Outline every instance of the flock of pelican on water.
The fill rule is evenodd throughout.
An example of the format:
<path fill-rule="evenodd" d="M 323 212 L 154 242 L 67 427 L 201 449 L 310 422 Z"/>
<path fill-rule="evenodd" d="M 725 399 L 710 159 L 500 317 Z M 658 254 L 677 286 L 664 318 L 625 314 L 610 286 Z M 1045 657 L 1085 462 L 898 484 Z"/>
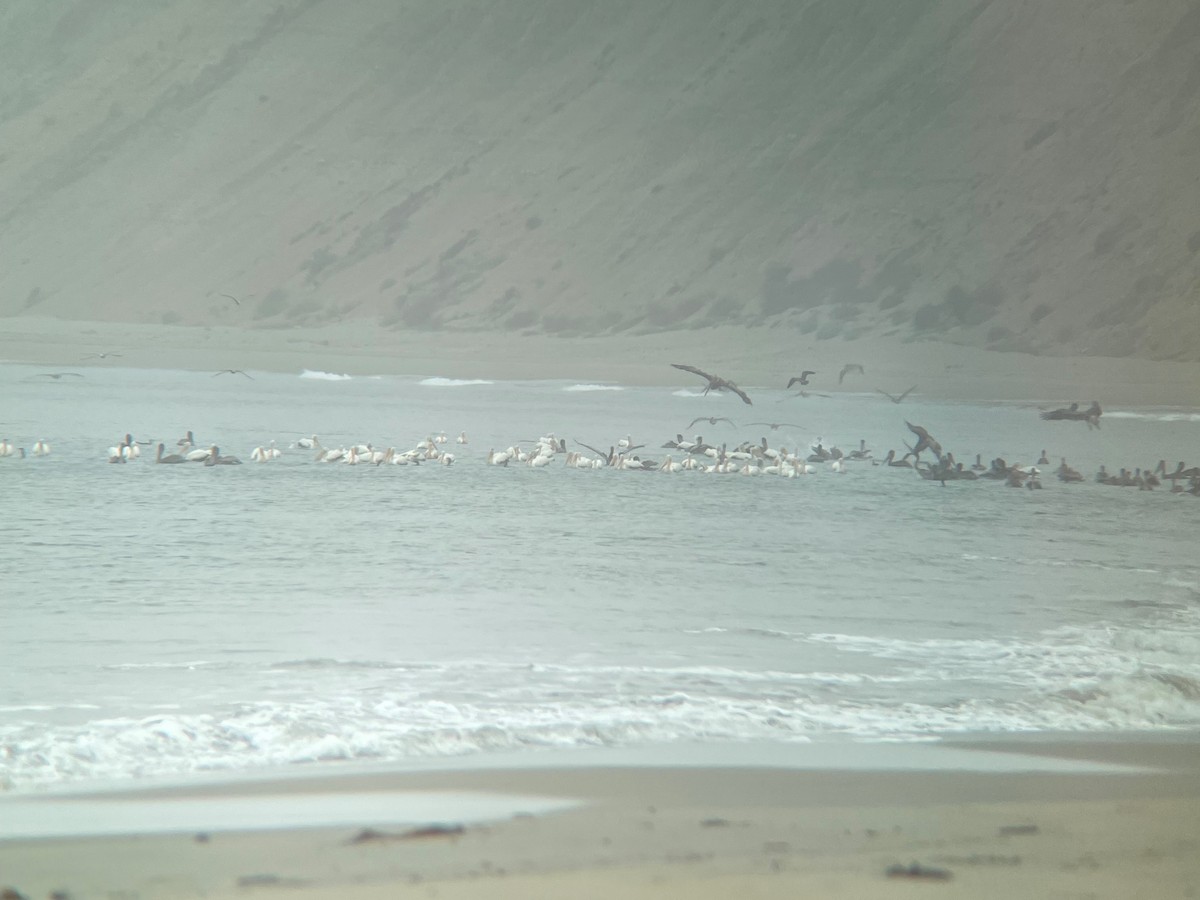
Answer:
<path fill-rule="evenodd" d="M 770 446 L 766 437 L 731 447 L 708 443 L 699 435 L 686 440 L 681 432 L 658 448 L 669 451 L 660 459 L 636 452 L 646 448 L 627 435 L 604 451 L 576 440 L 577 450 L 553 433 L 487 452 L 485 461 L 488 466 L 546 468 L 556 463 L 578 469 L 611 469 L 676 473 L 689 470 L 715 474 L 793 477 L 813 475 L 822 468 L 843 475 L 853 466 L 865 464 L 913 470 L 924 479 L 945 485 L 948 481 L 995 480 L 1014 488 L 1041 489 L 1041 467 L 1051 465 L 1044 449 L 1035 465 L 1011 464 L 999 457 L 984 465 L 980 453 L 969 466 L 956 460 L 924 427 L 904 421 L 915 440 L 900 458 L 894 449 L 878 460 L 863 441 L 852 451 L 824 447 L 820 438 L 808 449 Z M 289 452 L 306 453 L 317 463 L 371 466 L 387 465 L 454 464 L 457 455 L 443 448 L 451 439 L 438 431 L 405 450 L 392 446 L 382 449 L 368 443 L 326 448 L 316 435 L 292 442 Z M 1186 467 L 1182 461 L 1170 472 L 1162 459 L 1153 468 L 1123 468 L 1112 474 L 1103 465 L 1093 479 L 1097 483 L 1151 490 L 1169 481 L 1171 492 L 1200 496 L 1200 466 Z M 218 444 L 198 442 L 190 429 L 168 453 L 165 443 L 156 443 L 154 464 L 198 464 L 208 467 L 242 465 L 241 458 L 222 453 Z M 1084 421 L 1090 429 L 1099 429 L 1102 409 L 1096 401 L 1084 410 L 1077 404 L 1040 413 L 1046 421 Z M 705 391 L 729 391 L 751 406 L 753 400 L 733 382 L 688 365 L 671 364 L 706 379 Z M 143 444 L 128 434 L 107 450 L 108 463 L 125 464 L 140 458 Z M 268 463 L 285 455 L 274 440 L 254 448 L 248 456 L 252 463 Z M 1060 482 L 1073 483 L 1087 480 L 1063 458 L 1053 472 Z M 0 440 L 0 458 L 26 458 L 26 450 L 5 439 Z M 39 439 L 28 456 L 50 456 L 50 444 Z M 788 389 L 796 384 L 807 385 L 814 371 L 807 370 L 788 381 Z M 846 364 L 839 376 L 839 384 L 848 374 L 865 372 L 860 364 Z M 735 423 L 726 417 L 706 416 L 693 419 L 692 426 L 702 421 Z M 793 423 L 755 422 L 774 431 Z M 879 391 L 898 404 L 915 388 L 910 388 L 898 397 Z M 465 431 L 453 439 L 460 447 L 469 443 Z M 927 451 L 934 461 L 921 459 Z"/>

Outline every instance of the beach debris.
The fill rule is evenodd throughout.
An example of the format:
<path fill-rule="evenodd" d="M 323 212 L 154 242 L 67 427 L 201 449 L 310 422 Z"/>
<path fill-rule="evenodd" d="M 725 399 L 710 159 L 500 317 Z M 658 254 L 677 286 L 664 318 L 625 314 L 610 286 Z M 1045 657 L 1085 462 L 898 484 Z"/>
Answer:
<path fill-rule="evenodd" d="M 205 832 L 198 832 L 193 836 L 193 840 L 197 843 L 208 843 L 210 840 L 210 835 Z"/>
<path fill-rule="evenodd" d="M 371 828 L 364 828 L 348 841 L 349 845 L 383 841 L 391 841 L 414 840 L 445 837 L 456 837 L 465 833 L 465 827 L 460 824 L 432 824 L 418 827 L 402 832 L 386 832 Z"/>
<path fill-rule="evenodd" d="M 999 835 L 1004 836 L 1012 836 L 1033 835 L 1039 833 L 1039 827 L 1035 824 L 1019 824 L 1017 825 L 1011 825 L 1001 826 L 998 830 Z"/>
<path fill-rule="evenodd" d="M 914 860 L 910 865 L 906 866 L 899 864 L 892 865 L 886 871 L 886 877 L 891 878 L 901 878 L 919 880 L 930 880 L 943 881 L 950 880 L 953 876 L 949 870 L 922 865 Z"/>

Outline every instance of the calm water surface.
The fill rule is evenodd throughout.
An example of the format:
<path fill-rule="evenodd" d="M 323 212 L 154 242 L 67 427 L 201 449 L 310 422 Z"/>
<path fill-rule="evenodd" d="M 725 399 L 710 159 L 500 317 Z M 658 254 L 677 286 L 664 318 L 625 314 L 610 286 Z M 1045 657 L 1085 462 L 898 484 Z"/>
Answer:
<path fill-rule="evenodd" d="M 0 436 L 28 449 L 41 437 L 53 446 L 48 458 L 0 459 L 0 605 L 0 778 L 17 787 L 360 760 L 390 761 L 524 749 L 753 741 L 917 740 L 970 731 L 1173 729 L 1200 726 L 1200 498 L 1056 481 L 1048 470 L 1037 493 L 985 481 L 937 487 L 904 470 L 862 464 L 794 479 L 485 466 L 486 452 L 549 432 L 605 448 L 628 434 L 661 459 L 661 443 L 681 431 L 732 444 L 767 436 L 772 445 L 856 447 L 863 438 L 878 458 L 909 437 L 903 419 L 923 424 L 959 457 L 1034 462 L 1043 450 L 1083 471 L 1200 460 L 1200 412 L 1175 409 L 1109 409 L 1097 433 L 1078 423 L 1043 423 L 1032 406 L 931 404 L 914 395 L 898 407 L 876 394 L 790 400 L 784 391 L 755 390 L 756 406 L 688 390 L 386 378 L 333 379 L 254 373 L 254 379 L 186 372 L 88 369 L 84 379 L 35 379 L 38 368 L 0 365 Z M 360 442 L 405 448 L 443 430 L 455 465 L 357 467 L 318 463 L 298 449 L 265 466 L 248 462 L 253 446 L 317 434 L 328 447 Z M 173 446 L 186 429 L 247 461 L 242 467 L 154 466 L 152 446 L 128 466 L 107 465 L 105 451 L 126 433 Z M 687 425 L 699 416 L 731 416 L 739 425 Z M 796 422 L 771 432 L 748 421 Z"/>

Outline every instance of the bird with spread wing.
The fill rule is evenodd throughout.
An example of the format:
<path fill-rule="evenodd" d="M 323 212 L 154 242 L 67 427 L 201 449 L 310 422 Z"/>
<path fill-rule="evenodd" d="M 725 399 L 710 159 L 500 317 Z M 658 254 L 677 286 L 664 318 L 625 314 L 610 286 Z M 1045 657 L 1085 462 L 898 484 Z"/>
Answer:
<path fill-rule="evenodd" d="M 880 389 L 876 388 L 877 392 L 882 394 L 890 399 L 894 404 L 899 404 L 917 387 L 914 385 L 898 396 L 893 395 Z"/>
<path fill-rule="evenodd" d="M 860 374 L 865 374 L 864 367 L 860 364 L 846 364 L 839 373 L 839 384 L 842 383 L 846 375 L 852 372 L 856 372 Z"/>
<path fill-rule="evenodd" d="M 736 424 L 730 419 L 726 417 L 715 417 L 711 416 L 707 417 L 701 417 L 694 418 L 692 422 L 686 427 L 691 428 L 701 421 L 706 421 L 713 426 L 719 422 L 728 422 L 731 426 L 737 428 Z"/>
<path fill-rule="evenodd" d="M 815 371 L 809 370 L 804 370 L 801 375 L 792 377 L 786 386 L 789 390 L 794 384 L 806 385 L 810 384 L 808 380 L 809 376 L 817 374 Z"/>
<path fill-rule="evenodd" d="M 721 391 L 728 390 L 738 395 L 747 405 L 752 405 L 752 401 L 747 394 L 731 381 L 705 372 L 695 367 L 682 364 L 670 364 L 675 368 L 692 373 L 706 379 L 708 383 L 703 391 L 705 395 L 711 391 Z"/>

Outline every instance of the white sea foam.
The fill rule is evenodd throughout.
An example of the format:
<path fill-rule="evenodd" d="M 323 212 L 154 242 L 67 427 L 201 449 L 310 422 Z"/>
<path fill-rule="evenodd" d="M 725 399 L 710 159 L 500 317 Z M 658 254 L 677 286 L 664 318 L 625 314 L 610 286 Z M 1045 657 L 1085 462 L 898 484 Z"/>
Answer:
<path fill-rule="evenodd" d="M 436 376 L 423 378 L 419 383 L 421 386 L 445 387 L 453 387 L 479 385 L 490 385 L 495 383 L 493 381 L 484 379 L 455 379 Z"/>
<path fill-rule="evenodd" d="M 1164 422 L 1178 422 L 1193 423 L 1200 422 L 1200 413 L 1187 411 L 1147 411 L 1107 410 L 1103 414 L 1104 418 L 1159 421 Z"/>
<path fill-rule="evenodd" d="M 352 376 L 348 374 L 341 374 L 318 370 L 303 369 L 299 377 L 307 379 L 334 381 L 348 381 L 352 380 Z"/>
<path fill-rule="evenodd" d="M 567 392 L 588 392 L 611 391 L 622 391 L 625 389 L 621 386 L 608 384 L 573 384 L 562 389 Z"/>

